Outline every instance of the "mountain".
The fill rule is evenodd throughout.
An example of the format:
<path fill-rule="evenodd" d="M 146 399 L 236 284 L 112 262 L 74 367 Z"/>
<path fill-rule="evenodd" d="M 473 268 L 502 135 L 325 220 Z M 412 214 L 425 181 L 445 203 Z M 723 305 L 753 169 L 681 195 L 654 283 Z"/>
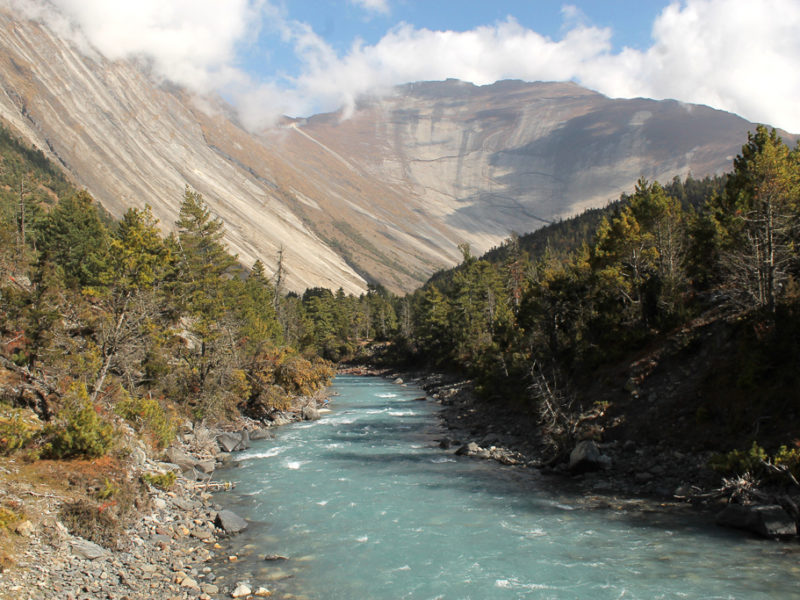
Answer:
<path fill-rule="evenodd" d="M 14 132 L 59 163 L 76 183 L 87 188 L 112 214 L 120 216 L 128 206 L 150 204 L 167 232 L 173 228 L 185 184 L 199 191 L 226 225 L 228 244 L 245 265 L 259 258 L 270 268 L 283 247 L 290 289 L 323 286 L 357 292 L 376 281 L 394 290 L 411 290 L 436 270 L 459 261 L 458 243 L 468 242 L 477 254 L 498 244 L 513 231 L 523 233 L 588 207 L 601 205 L 632 189 L 639 176 L 667 181 L 676 176 L 713 174 L 728 170 L 753 124 L 726 112 L 671 101 L 613 100 L 570 83 L 532 83 L 505 81 L 483 87 L 452 80 L 404 85 L 383 96 L 362 99 L 352 115 L 328 114 L 286 121 L 275 129 L 252 134 L 239 124 L 233 110 L 218 98 L 202 98 L 148 76 L 147 66 L 133 61 L 109 61 L 85 43 L 0 7 L 0 117 Z"/>

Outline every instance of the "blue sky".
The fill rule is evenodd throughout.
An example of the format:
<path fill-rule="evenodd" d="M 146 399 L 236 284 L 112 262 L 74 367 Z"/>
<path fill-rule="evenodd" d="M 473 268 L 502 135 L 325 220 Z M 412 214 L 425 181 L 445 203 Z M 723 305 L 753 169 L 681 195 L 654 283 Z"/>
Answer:
<path fill-rule="evenodd" d="M 572 81 L 614 98 L 645 97 L 705 104 L 800 134 L 800 0 L 574 0 L 567 2 L 540 0 L 138 0 L 13 0 L 1 0 L 76 36 L 110 58 L 149 57 L 155 74 L 201 94 L 218 93 L 236 105 L 244 124 L 254 129 L 270 126 L 280 115 L 301 116 L 342 109 L 346 118 L 360 96 L 390 93 L 393 86 L 412 81 L 457 78 L 483 86 L 506 77 L 534 81 Z"/>

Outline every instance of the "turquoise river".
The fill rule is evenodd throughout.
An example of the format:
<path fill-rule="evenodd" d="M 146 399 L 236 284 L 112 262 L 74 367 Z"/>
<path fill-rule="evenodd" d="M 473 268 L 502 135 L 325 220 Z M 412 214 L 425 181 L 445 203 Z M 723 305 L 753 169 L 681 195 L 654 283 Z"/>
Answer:
<path fill-rule="evenodd" d="M 335 382 L 331 410 L 319 421 L 294 424 L 278 429 L 274 439 L 259 441 L 238 456 L 242 466 L 226 471 L 222 477 L 236 483 L 236 489 L 218 496 L 220 502 L 252 522 L 247 531 L 232 539 L 230 551 L 240 559 L 222 573 L 226 582 L 244 580 L 273 589 L 277 598 L 287 594 L 317 600 L 462 599 L 657 599 L 662 598 L 767 600 L 800 598 L 800 571 L 798 545 L 758 540 L 716 527 L 689 512 L 678 515 L 621 508 L 623 503 L 600 509 L 571 496 L 549 489 L 552 483 L 532 471 L 454 455 L 438 447 L 437 404 L 414 400 L 423 394 L 418 388 L 395 385 L 381 378 L 341 376 Z M 264 562 L 264 554 L 285 555 L 289 561 Z"/>

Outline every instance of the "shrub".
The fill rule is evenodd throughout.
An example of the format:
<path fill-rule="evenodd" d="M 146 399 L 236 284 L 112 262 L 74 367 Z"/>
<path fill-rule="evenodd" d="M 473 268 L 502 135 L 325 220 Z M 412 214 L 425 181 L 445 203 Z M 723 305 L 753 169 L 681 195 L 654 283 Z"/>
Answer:
<path fill-rule="evenodd" d="M 72 383 L 64 398 L 65 403 L 54 422 L 45 429 L 46 436 L 50 439 L 44 450 L 43 455 L 50 458 L 97 457 L 104 456 L 111 448 L 113 441 L 113 427 L 101 418 L 91 403 L 85 385 L 81 383 Z"/>
<path fill-rule="evenodd" d="M 154 443 L 158 448 L 165 448 L 174 440 L 177 430 L 177 422 L 173 412 L 165 410 L 158 400 L 151 398 L 139 398 L 128 396 L 118 403 L 115 408 L 116 413 L 132 424 L 139 433 L 146 432 L 151 436 Z"/>
<path fill-rule="evenodd" d="M 726 475 L 743 475 L 746 473 L 757 474 L 761 471 L 763 463 L 768 457 L 767 452 L 754 441 L 749 451 L 733 450 L 725 454 L 717 454 L 713 456 L 710 461 L 710 465 L 712 469 Z"/>
<path fill-rule="evenodd" d="M 122 533 L 122 526 L 118 519 L 107 508 L 108 504 L 96 505 L 90 502 L 81 500 L 71 503 L 65 504 L 60 511 L 60 519 L 71 533 L 110 549 L 117 549 Z"/>
<path fill-rule="evenodd" d="M 43 429 L 43 425 L 33 411 L 29 409 L 12 408 L 7 406 L 0 406 L 0 455 L 4 455 L 23 447 L 30 441 Z"/>
<path fill-rule="evenodd" d="M 146 483 L 162 490 L 169 490 L 174 484 L 176 480 L 176 474 L 172 471 L 166 471 L 168 472 L 148 473 L 144 473 L 142 476 L 142 480 Z"/>

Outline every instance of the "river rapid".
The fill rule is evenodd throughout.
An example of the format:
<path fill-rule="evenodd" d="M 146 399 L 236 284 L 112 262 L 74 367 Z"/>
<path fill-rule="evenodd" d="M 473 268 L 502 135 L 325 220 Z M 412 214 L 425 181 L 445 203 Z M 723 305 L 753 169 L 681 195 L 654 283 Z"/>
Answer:
<path fill-rule="evenodd" d="M 758 540 L 716 527 L 689 513 L 627 511 L 623 503 L 600 509 L 548 489 L 548 480 L 525 470 L 483 460 L 458 457 L 438 447 L 437 404 L 416 400 L 424 392 L 373 377 L 339 376 L 333 387 L 332 411 L 319 420 L 280 427 L 274 439 L 260 441 L 238 456 L 242 466 L 224 473 L 237 487 L 220 497 L 220 502 L 252 522 L 247 531 L 231 540 L 231 550 L 240 558 L 222 571 L 227 582 L 244 580 L 273 589 L 277 598 L 287 594 L 318 600 L 449 599 L 654 599 L 665 598 L 767 600 L 800 597 L 798 545 Z M 264 562 L 263 555 L 289 556 L 287 561 Z"/>

